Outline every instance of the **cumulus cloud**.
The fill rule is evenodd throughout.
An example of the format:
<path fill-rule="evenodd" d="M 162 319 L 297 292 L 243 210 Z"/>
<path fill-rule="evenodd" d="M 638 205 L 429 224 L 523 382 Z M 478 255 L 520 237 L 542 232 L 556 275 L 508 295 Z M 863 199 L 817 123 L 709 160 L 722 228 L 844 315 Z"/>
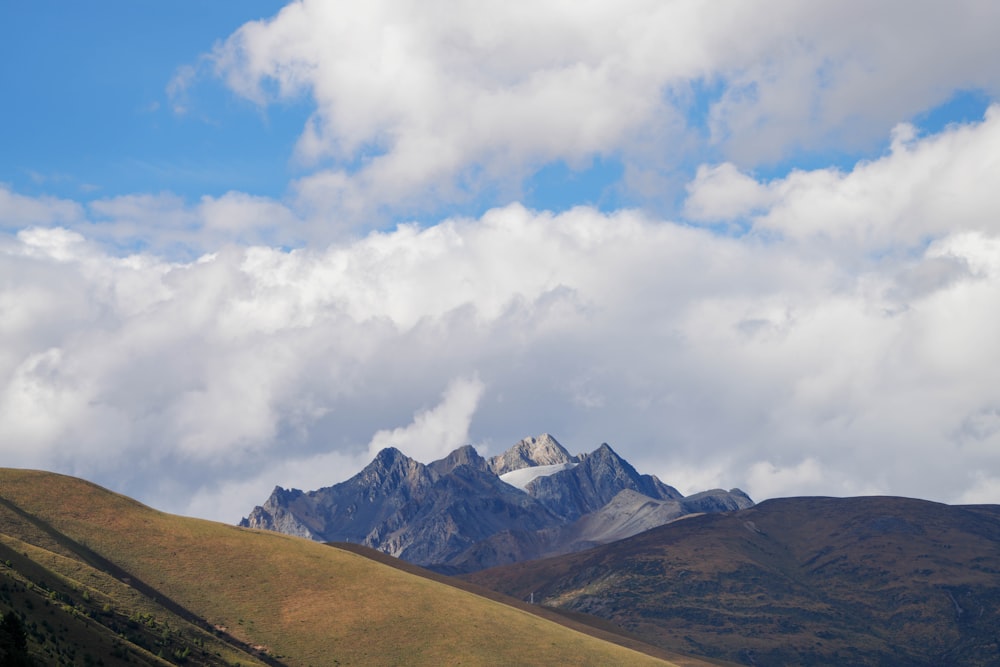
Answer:
<path fill-rule="evenodd" d="M 16 193 L 7 185 L 0 183 L 0 227 L 9 231 L 39 225 L 69 225 L 84 219 L 83 207 L 76 202 L 52 197 L 33 198 Z"/>
<path fill-rule="evenodd" d="M 437 406 L 416 413 L 409 426 L 377 431 L 368 446 L 369 455 L 373 456 L 386 447 L 397 447 L 423 463 L 442 458 L 455 449 L 469 443 L 469 428 L 474 413 L 485 387 L 477 377 L 455 379 L 449 385 Z"/>
<path fill-rule="evenodd" d="M 345 216 L 367 215 L 387 207 L 394 210 L 431 209 L 443 202 L 461 201 L 493 187 L 516 196 L 521 180 L 544 164 L 556 161 L 579 167 L 595 156 L 621 158 L 628 169 L 626 183 L 647 194 L 683 159 L 692 135 L 700 135 L 724 157 L 743 167 L 772 162 L 801 150 L 870 148 L 896 123 L 944 101 L 958 87 L 1000 91 L 1000 76 L 990 64 L 1000 55 L 991 27 L 1000 19 L 1000 9 L 971 0 L 946 6 L 934 2 L 800 3 L 783 0 L 714 3 L 710 8 L 695 2 L 662 3 L 638 0 L 613 5 L 536 2 L 529 13 L 504 2 L 357 3 L 299 0 L 270 19 L 247 23 L 216 48 L 207 61 L 233 91 L 261 105 L 308 96 L 316 109 L 302 129 L 297 148 L 299 159 L 320 169 L 296 185 L 304 206 L 333 207 Z M 182 67 L 172 88 L 183 92 L 193 72 Z"/>
<path fill-rule="evenodd" d="M 529 12 L 509 3 L 356 3 L 301 0 L 270 19 L 246 24 L 171 83 L 174 106 L 197 106 L 191 84 L 209 68 L 234 92 L 263 106 L 300 98 L 314 107 L 295 148 L 304 173 L 280 200 L 237 191 L 189 200 L 168 192 L 143 192 L 78 202 L 0 190 L 0 454 L 7 463 L 80 474 L 167 509 L 235 521 L 275 485 L 312 488 L 342 481 L 388 444 L 428 461 L 467 441 L 495 454 L 524 436 L 549 431 L 576 452 L 607 441 L 637 466 L 690 493 L 706 486 L 741 486 L 752 495 L 890 493 L 945 500 L 989 500 L 1000 477 L 997 432 L 1000 319 L 1000 113 L 994 105 L 983 119 L 922 136 L 913 117 L 964 89 L 997 93 L 1000 6 L 976 2 L 718 2 L 536 3 Z M 536 211 L 515 202 L 526 178 L 548 163 L 584 170 L 596 157 L 622 164 L 623 184 L 641 199 L 683 194 L 679 220 L 653 209 Z M 848 167 L 768 172 L 768 161 L 829 147 L 868 150 L 869 159 Z M 500 205 L 472 216 L 428 214 L 479 196 Z M 414 211 L 434 221 L 396 223 Z"/>
<path fill-rule="evenodd" d="M 133 194 L 102 198 L 83 203 L 49 197 L 31 198 L 0 185 L 0 228 L 14 233 L 30 229 L 73 229 L 86 235 L 87 239 L 126 254 L 138 251 L 149 251 L 161 256 L 191 259 L 227 244 L 290 246 L 302 246 L 305 239 L 316 236 L 315 221 L 296 213 L 284 203 L 268 198 L 232 191 L 217 197 L 204 196 L 194 203 L 170 192 Z"/>
<path fill-rule="evenodd" d="M 753 231 L 764 236 L 774 235 L 808 244 L 819 241 L 825 253 L 838 248 L 854 256 L 868 252 L 881 252 L 891 249 L 915 249 L 955 229 L 974 230 L 995 234 L 1000 228 L 1000 220 L 995 216 L 996 196 L 990 184 L 1000 179 L 1000 166 L 993 156 L 1000 147 L 1000 107 L 990 106 L 982 122 L 951 128 L 946 132 L 916 141 L 912 127 L 894 129 L 891 153 L 879 159 L 860 163 L 847 173 L 832 168 L 797 172 L 762 183 L 730 163 L 700 168 L 689 186 L 685 212 L 694 220 L 712 222 L 744 219 L 752 223 Z"/>
<path fill-rule="evenodd" d="M 726 162 L 715 166 L 701 165 L 697 171 L 695 179 L 688 184 L 684 212 L 687 218 L 695 221 L 710 222 L 730 221 L 747 217 L 776 202 L 777 194 L 774 189 L 742 172 L 733 164 Z"/>
<path fill-rule="evenodd" d="M 633 463 L 690 492 L 699 484 L 743 488 L 756 497 L 793 493 L 893 493 L 945 500 L 985 498 L 1000 463 L 995 446 L 1000 327 L 1000 191 L 982 188 L 996 168 L 982 157 L 997 145 L 996 113 L 981 122 L 921 138 L 847 173 L 805 172 L 758 185 L 770 198 L 751 212 L 746 233 L 730 235 L 628 211 L 603 213 L 584 207 L 553 215 L 514 205 L 425 227 L 411 224 L 318 248 L 226 247 L 189 261 L 167 260 L 145 251 L 121 255 L 73 230 L 35 227 L 4 239 L 0 299 L 4 306 L 0 415 L 0 448 L 6 462 L 83 474 L 175 509 L 235 520 L 225 494 L 264 494 L 275 484 L 303 487 L 327 485 L 353 474 L 381 446 L 395 445 L 420 460 L 431 460 L 468 441 L 494 453 L 527 435 L 550 431 L 578 452 L 608 440 Z M 895 203 L 910 197 L 949 216 Z M 705 171 L 689 187 L 694 199 L 705 182 Z M 791 226 L 793 209 L 800 212 L 803 228 Z"/>

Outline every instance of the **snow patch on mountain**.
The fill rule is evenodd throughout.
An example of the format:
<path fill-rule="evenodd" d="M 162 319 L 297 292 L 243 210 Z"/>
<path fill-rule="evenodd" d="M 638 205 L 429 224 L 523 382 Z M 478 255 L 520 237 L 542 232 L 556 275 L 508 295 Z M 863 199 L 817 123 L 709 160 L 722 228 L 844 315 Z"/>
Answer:
<path fill-rule="evenodd" d="M 568 462 L 559 464 L 536 466 L 522 468 L 508 472 L 500 476 L 501 480 L 522 490 L 526 490 L 526 486 L 532 481 L 540 477 L 545 477 L 575 467 L 578 463 Z"/>

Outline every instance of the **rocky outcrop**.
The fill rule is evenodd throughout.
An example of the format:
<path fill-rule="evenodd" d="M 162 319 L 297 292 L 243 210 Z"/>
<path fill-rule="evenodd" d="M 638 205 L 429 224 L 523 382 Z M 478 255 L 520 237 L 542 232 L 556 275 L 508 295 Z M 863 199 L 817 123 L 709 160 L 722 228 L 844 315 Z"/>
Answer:
<path fill-rule="evenodd" d="M 743 492 L 715 490 L 685 498 L 676 490 L 650 475 L 640 474 L 606 443 L 590 454 L 572 456 L 550 435 L 523 439 L 506 452 L 486 460 L 471 446 L 461 447 L 444 458 L 425 465 L 392 448 L 383 449 L 367 467 L 345 482 L 310 492 L 276 487 L 265 503 L 255 508 L 239 525 L 272 530 L 320 541 L 359 543 L 423 566 L 447 572 L 465 572 L 536 557 L 565 553 L 633 535 L 692 512 L 719 512 L 753 505 Z M 520 488 L 502 480 L 499 476 L 532 468 L 538 471 Z"/>
<path fill-rule="evenodd" d="M 750 508 L 755 504 L 748 495 L 737 487 L 728 491 L 720 489 L 715 489 L 702 492 L 685 497 L 682 502 L 682 506 L 687 514 L 724 512 Z"/>
<path fill-rule="evenodd" d="M 489 468 L 495 475 L 500 476 L 518 469 L 536 466 L 543 466 L 577 462 L 578 458 L 570 455 L 568 451 L 549 434 L 542 434 L 541 436 L 525 438 L 503 453 L 490 459 L 488 463 Z"/>
<path fill-rule="evenodd" d="M 466 445 L 455 450 L 443 459 L 431 463 L 427 466 L 431 473 L 439 477 L 449 473 L 459 466 L 466 465 L 485 472 L 489 470 L 488 463 L 471 445 Z"/>
<path fill-rule="evenodd" d="M 300 520 L 293 511 L 289 509 L 297 495 L 301 495 L 302 491 L 294 490 L 288 491 L 280 487 L 276 487 L 263 506 L 257 506 L 239 525 L 246 527 L 271 530 L 291 535 L 313 539 L 319 539 L 314 531 Z"/>

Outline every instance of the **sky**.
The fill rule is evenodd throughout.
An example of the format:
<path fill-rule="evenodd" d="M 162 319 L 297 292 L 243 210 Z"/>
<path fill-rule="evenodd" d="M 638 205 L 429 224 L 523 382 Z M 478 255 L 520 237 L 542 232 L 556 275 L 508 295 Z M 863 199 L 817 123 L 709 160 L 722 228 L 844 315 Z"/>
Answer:
<path fill-rule="evenodd" d="M 426 464 L 467 443 L 492 456 L 528 436 L 550 433 L 575 454 L 607 442 L 636 467 L 687 493 L 739 486 L 756 500 L 793 495 L 901 495 L 951 503 L 1000 503 L 1000 39 L 1000 2 L 976 1 L 625 0 L 618 2 L 348 2 L 340 0 L 80 3 L 16 0 L 0 6 L 0 466 L 41 468 L 83 477 L 167 511 L 236 523 L 275 487 L 313 489 L 344 481 L 390 444 Z"/>

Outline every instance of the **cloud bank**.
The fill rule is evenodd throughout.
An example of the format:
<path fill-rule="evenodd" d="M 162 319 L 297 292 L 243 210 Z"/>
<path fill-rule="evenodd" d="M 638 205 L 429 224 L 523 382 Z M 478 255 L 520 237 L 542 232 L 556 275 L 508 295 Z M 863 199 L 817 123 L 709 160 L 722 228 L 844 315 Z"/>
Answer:
<path fill-rule="evenodd" d="M 314 488 L 346 479 L 386 445 L 428 462 L 465 443 L 495 454 L 525 436 L 551 432 L 575 452 L 609 442 L 635 465 L 690 493 L 711 486 L 742 487 L 758 500 L 779 495 L 889 493 L 953 502 L 1000 502 L 1000 198 L 1000 105 L 972 120 L 929 128 L 919 117 L 966 90 L 997 98 L 1000 5 L 977 2 L 716 2 L 536 3 L 529 12 L 507 3 L 355 3 L 302 0 L 265 20 L 247 23 L 168 84 L 176 105 L 198 106 L 197 85 L 216 85 L 266 110 L 295 102 L 311 109 L 292 157 L 302 170 L 281 198 L 236 191 L 191 199 L 157 190 L 76 201 L 0 187 L 0 454 L 5 464 L 80 474 L 164 509 L 235 522 L 275 486 Z M 614 184 L 631 206 L 537 210 L 519 203 L 540 169 L 558 164 L 583 173 L 598 160 L 622 166 Z"/>
<path fill-rule="evenodd" d="M 702 220 L 741 218 L 747 231 L 734 235 L 626 211 L 608 214 L 581 207 L 558 215 L 509 205 L 476 219 L 454 218 L 429 227 L 406 225 L 321 249 L 229 246 L 189 262 L 171 262 L 143 252 L 120 257 L 69 228 L 31 227 L 3 245 L 4 350 L 0 358 L 0 447 L 10 465 L 65 468 L 100 478 L 118 474 L 142 484 L 154 470 L 164 474 L 163 502 L 188 510 L 171 495 L 184 470 L 200 470 L 184 484 L 242 484 L 277 460 L 328 460 L 327 484 L 344 478 L 377 449 L 392 444 L 428 461 L 467 441 L 495 452 L 527 434 L 550 430 L 580 451 L 609 440 L 637 464 L 692 492 L 673 470 L 716 469 L 715 480 L 756 494 L 892 492 L 954 501 L 997 483 L 1000 399 L 993 371 L 1000 363 L 1000 192 L 983 184 L 1000 180 L 1000 115 L 994 107 L 981 122 L 896 144 L 889 154 L 844 173 L 819 169 L 761 183 L 727 163 L 701 169 L 689 186 L 687 209 Z M 64 202 L 30 201 L 49 220 Z M 260 479 L 257 497 L 277 481 Z"/>
<path fill-rule="evenodd" d="M 714 2 L 710 10 L 699 2 L 535 3 L 530 11 L 502 2 L 357 3 L 304 0 L 292 3 L 271 19 L 248 23 L 218 45 L 207 62 L 234 92 L 263 106 L 306 97 L 316 106 L 298 138 L 297 157 L 317 170 L 294 184 L 303 205 L 361 217 L 383 210 L 421 210 L 474 197 L 491 187 L 516 197 L 523 179 L 545 164 L 560 161 L 583 168 L 597 155 L 621 160 L 626 168 L 625 187 L 646 198 L 670 181 L 677 164 L 707 151 L 743 166 L 779 161 L 807 149 L 869 150 L 896 122 L 945 101 L 958 89 L 1000 92 L 1000 75 L 992 64 L 999 52 L 992 27 L 1000 21 L 1000 8 L 974 0 L 947 4 L 929 1 L 802 3 L 787 0 Z"/>

